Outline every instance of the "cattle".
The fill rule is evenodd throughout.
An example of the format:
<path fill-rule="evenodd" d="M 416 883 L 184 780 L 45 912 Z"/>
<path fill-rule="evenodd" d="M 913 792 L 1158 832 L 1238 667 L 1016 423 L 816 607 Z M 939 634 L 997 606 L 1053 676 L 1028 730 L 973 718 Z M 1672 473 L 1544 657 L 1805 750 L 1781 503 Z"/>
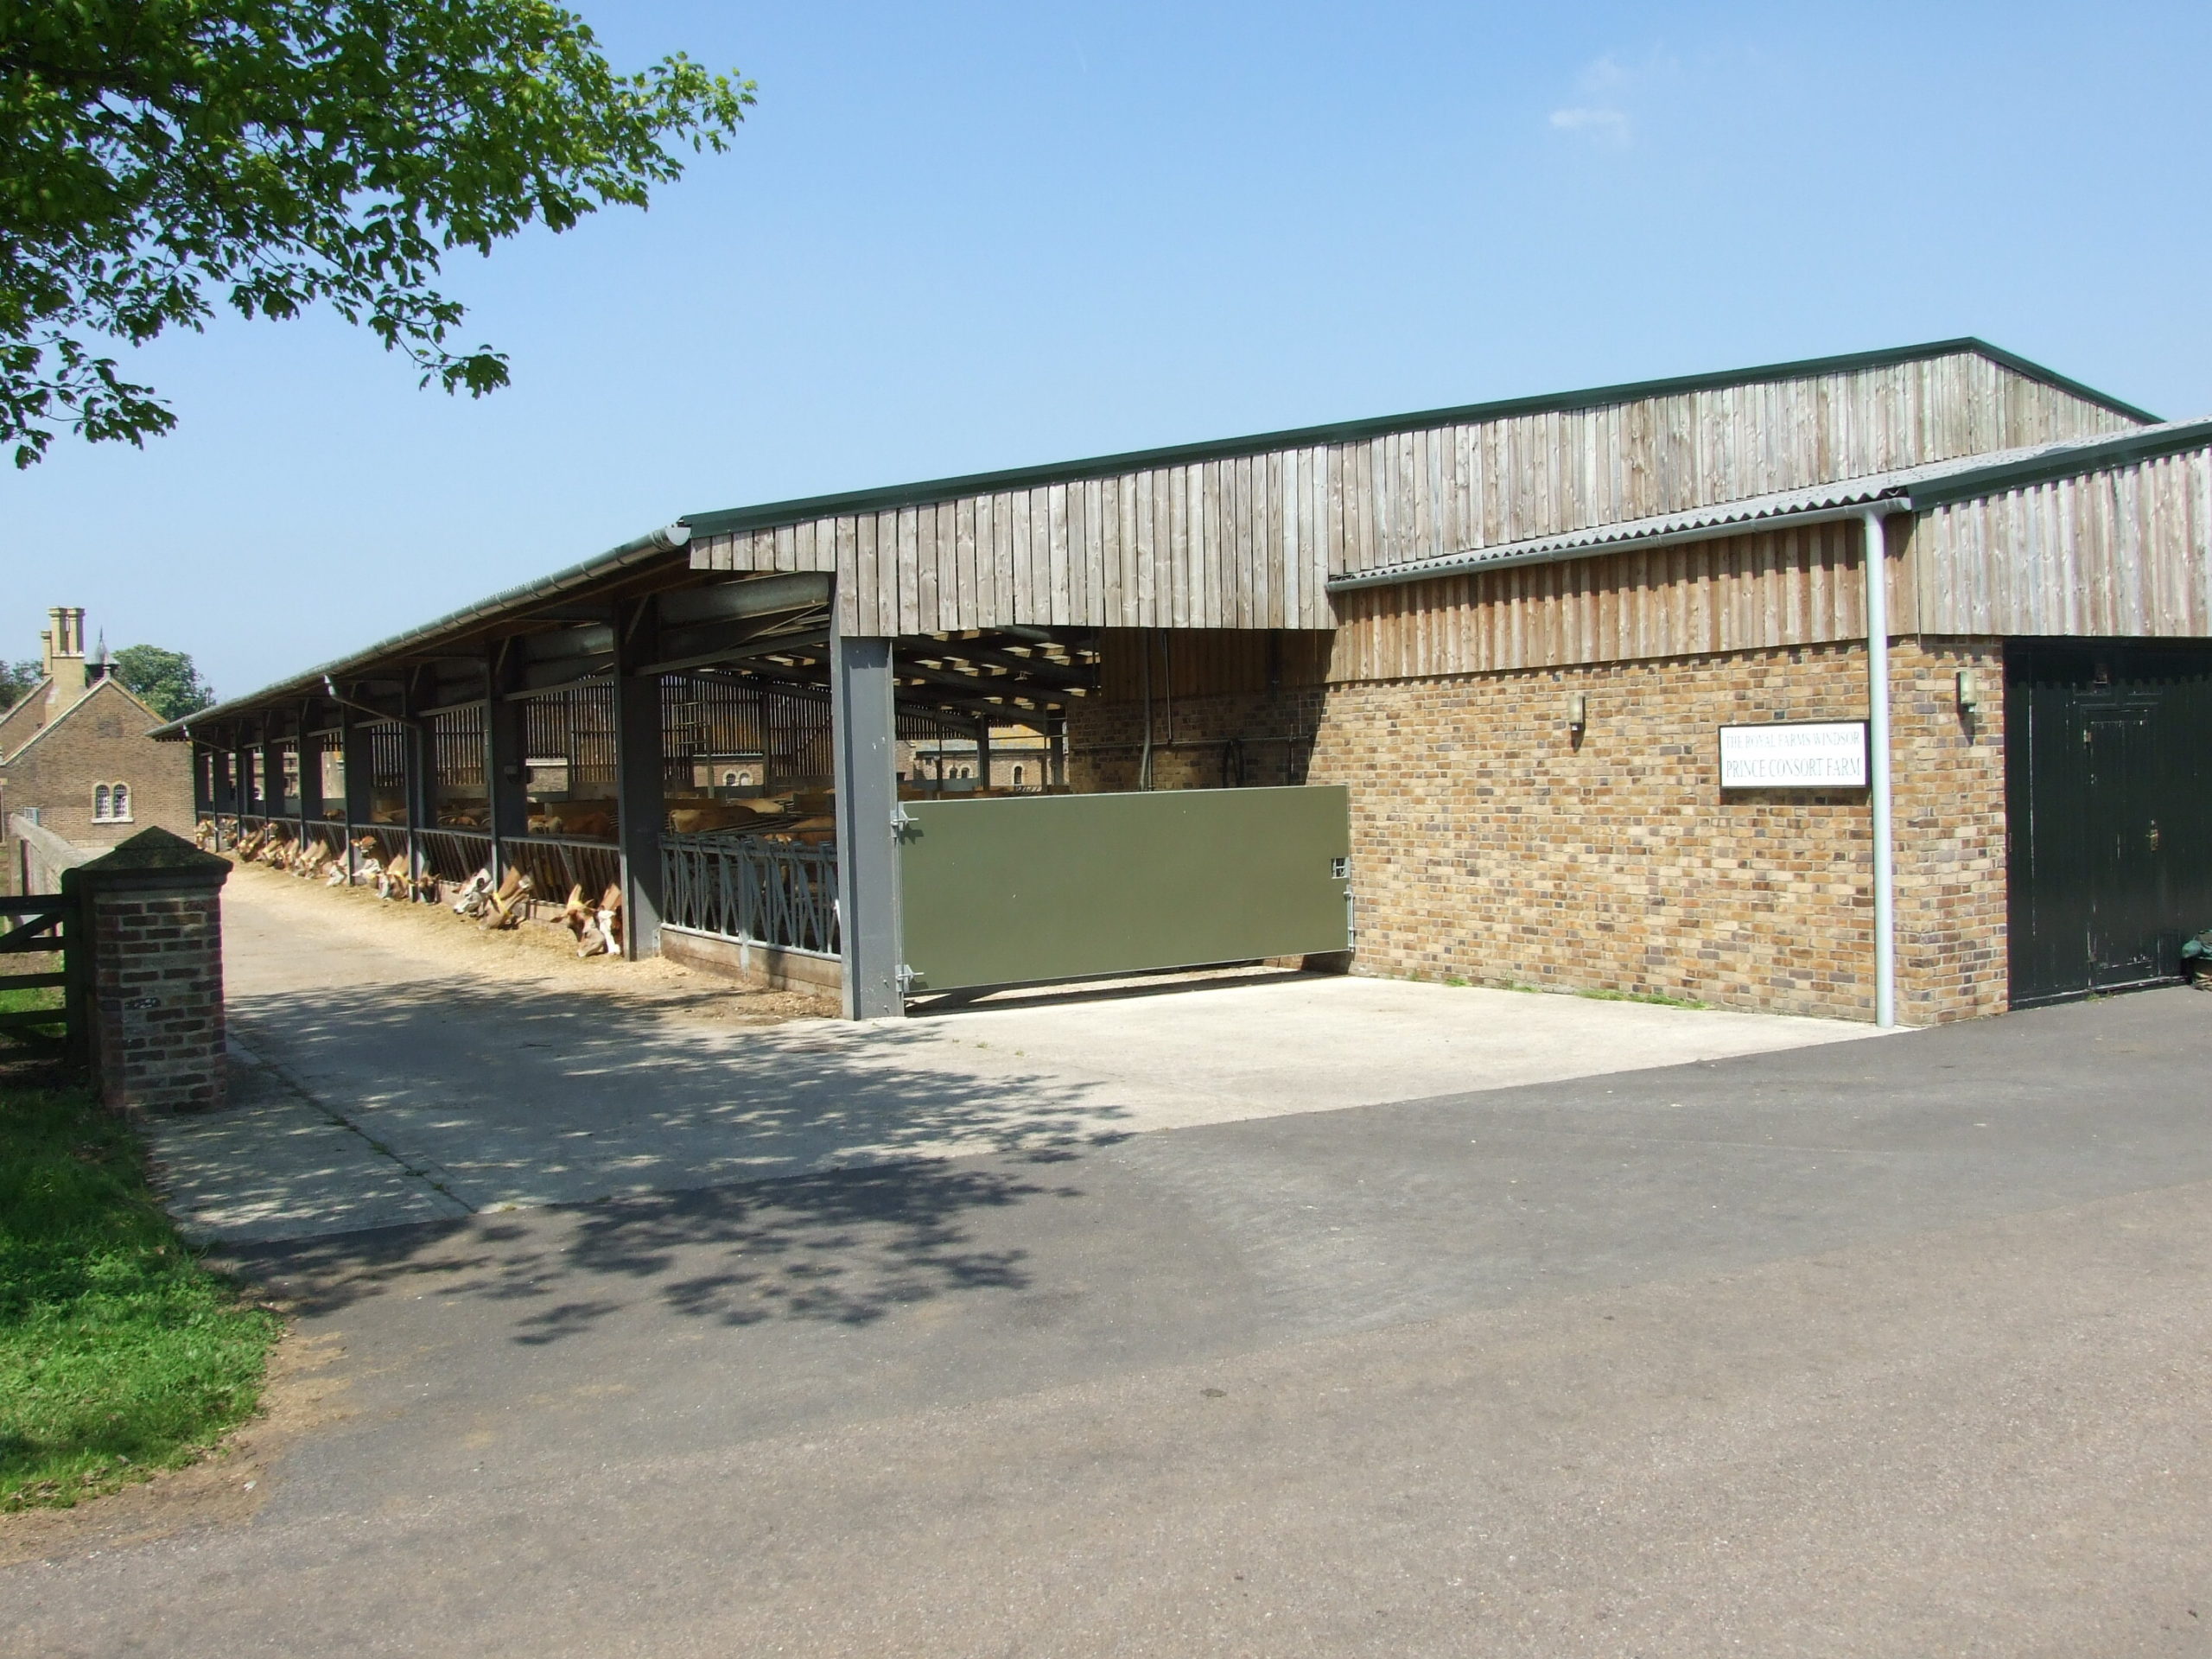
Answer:
<path fill-rule="evenodd" d="M 604 890 L 595 908 L 587 901 L 582 886 L 574 886 L 563 912 L 563 920 L 577 941 L 579 958 L 601 954 L 613 956 L 620 953 L 622 934 L 620 888 L 612 884 Z"/>
<path fill-rule="evenodd" d="M 405 899 L 415 896 L 417 885 L 412 874 L 408 855 L 403 852 L 391 857 L 375 874 L 374 884 L 378 898 L 385 900 Z"/>
<path fill-rule="evenodd" d="M 463 884 L 451 907 L 456 915 L 474 918 L 482 913 L 493 892 L 494 883 L 491 867 L 487 865 L 481 868 Z"/>
<path fill-rule="evenodd" d="M 486 893 L 482 909 L 481 925 L 490 930 L 510 930 L 518 925 L 524 907 L 535 887 L 531 875 L 510 867 L 497 889 Z"/>
<path fill-rule="evenodd" d="M 616 836 L 618 817 L 614 801 L 562 801 L 543 803 L 527 820 L 528 832 L 531 836 L 611 841 Z"/>
<path fill-rule="evenodd" d="M 749 827 L 767 815 L 738 802 L 671 803 L 666 814 L 671 830 L 677 834 L 698 834 Z"/>

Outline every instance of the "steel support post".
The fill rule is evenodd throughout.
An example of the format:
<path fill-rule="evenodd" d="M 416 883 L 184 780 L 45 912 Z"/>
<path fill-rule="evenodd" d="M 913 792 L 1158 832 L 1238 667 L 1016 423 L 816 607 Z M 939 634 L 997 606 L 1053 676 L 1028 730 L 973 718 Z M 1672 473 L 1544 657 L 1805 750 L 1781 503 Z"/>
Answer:
<path fill-rule="evenodd" d="M 347 844 L 342 855 L 350 881 L 359 874 L 359 857 L 353 845 L 364 826 L 374 821 L 374 765 L 372 732 L 352 707 L 340 705 L 340 738 L 343 788 L 344 832 Z"/>
<path fill-rule="evenodd" d="M 842 1013 L 849 1019 L 899 1017 L 905 1013 L 897 840 L 896 730 L 891 639 L 849 636 L 834 626 L 831 641 L 832 737 L 835 752 L 839 920 L 843 976 Z"/>
<path fill-rule="evenodd" d="M 239 817 L 256 815 L 257 811 L 253 771 L 252 749 L 241 731 L 234 735 L 231 758 L 236 812 Z M 244 829 L 241 823 L 238 833 L 243 836 Z"/>
<path fill-rule="evenodd" d="M 304 708 L 299 722 L 296 747 L 299 787 L 298 804 L 301 824 L 301 842 L 304 846 L 309 825 L 321 826 L 323 817 L 322 758 L 325 738 L 308 730 L 310 715 Z"/>
<path fill-rule="evenodd" d="M 505 843 L 528 834 L 528 809 L 524 760 L 524 703 L 503 696 L 511 688 L 511 664 L 517 655 L 510 640 L 493 652 L 487 683 L 488 698 L 485 720 L 485 772 L 488 804 L 486 826 L 491 836 L 491 863 L 495 881 L 504 880 L 506 872 Z"/>
<path fill-rule="evenodd" d="M 259 748 L 259 764 L 261 772 L 262 817 L 273 819 L 285 817 L 286 798 L 283 781 L 283 754 L 281 746 L 275 736 L 273 719 L 264 718 Z"/>
<path fill-rule="evenodd" d="M 976 782 L 978 792 L 988 791 L 991 785 L 992 756 L 990 727 L 988 716 L 976 721 Z"/>
<path fill-rule="evenodd" d="M 403 696 L 404 716 L 401 727 L 404 761 L 404 814 L 409 874 L 418 896 L 428 868 L 428 858 L 422 831 L 435 825 L 435 750 L 429 724 L 415 714 L 418 702 L 410 677 Z"/>
<path fill-rule="evenodd" d="M 650 610 L 643 610 L 618 630 L 613 689 L 618 819 L 623 900 L 624 955 L 632 959 L 658 954 L 663 902 L 663 867 L 660 838 L 664 817 L 662 691 L 659 675 L 630 673 L 631 664 L 652 662 L 654 644 Z"/>

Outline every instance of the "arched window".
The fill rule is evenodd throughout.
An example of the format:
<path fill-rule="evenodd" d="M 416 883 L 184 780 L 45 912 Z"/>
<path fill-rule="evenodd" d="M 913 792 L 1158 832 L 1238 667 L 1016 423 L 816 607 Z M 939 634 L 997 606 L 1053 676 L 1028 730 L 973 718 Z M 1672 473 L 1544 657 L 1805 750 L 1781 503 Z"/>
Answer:
<path fill-rule="evenodd" d="M 1017 764 L 1013 767 L 1012 777 L 1012 783 L 1017 786 L 1022 785 L 1024 779 L 1024 770 L 1022 766 Z"/>
<path fill-rule="evenodd" d="M 740 774 L 733 770 L 723 772 L 722 783 L 725 787 L 734 787 L 740 785 Z"/>
<path fill-rule="evenodd" d="M 93 792 L 93 807 L 92 813 L 94 823 L 111 822 L 112 811 L 111 791 L 109 785 L 103 783 L 95 785 Z"/>
<path fill-rule="evenodd" d="M 130 785 L 118 782 L 113 787 L 111 799 L 113 819 L 118 822 L 129 822 L 131 817 Z"/>

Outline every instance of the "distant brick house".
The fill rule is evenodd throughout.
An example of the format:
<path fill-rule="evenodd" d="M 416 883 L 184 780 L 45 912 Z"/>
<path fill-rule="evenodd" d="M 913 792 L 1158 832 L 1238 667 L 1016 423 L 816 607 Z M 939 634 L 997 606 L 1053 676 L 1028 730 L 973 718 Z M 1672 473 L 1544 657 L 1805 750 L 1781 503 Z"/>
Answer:
<path fill-rule="evenodd" d="M 157 713 L 107 674 L 105 662 L 87 660 L 82 608 L 61 608 L 49 612 L 52 626 L 41 637 L 42 679 L 0 718 L 0 892 L 22 892 L 28 874 L 26 849 L 10 821 L 20 813 L 80 849 L 102 850 L 153 824 L 189 837 L 194 822 L 189 751 L 153 741 L 147 734 L 162 721 Z"/>

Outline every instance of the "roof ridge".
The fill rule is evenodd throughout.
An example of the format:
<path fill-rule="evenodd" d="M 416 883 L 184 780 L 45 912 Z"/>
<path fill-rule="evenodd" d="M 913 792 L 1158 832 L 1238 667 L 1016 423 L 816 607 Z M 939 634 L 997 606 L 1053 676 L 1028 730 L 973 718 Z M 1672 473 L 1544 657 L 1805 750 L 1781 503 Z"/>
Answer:
<path fill-rule="evenodd" d="M 2156 416 L 1972 335 L 1911 345 L 1515 397 L 1136 450 L 688 514 L 680 520 L 696 537 L 773 526 L 807 518 L 920 504 L 1000 488 L 1076 480 L 1181 462 L 1235 458 L 1274 449 L 1357 441 L 1362 438 L 1520 414 L 1568 412 L 1658 397 L 1817 376 L 1970 353 L 2145 424 L 2158 424 Z"/>

